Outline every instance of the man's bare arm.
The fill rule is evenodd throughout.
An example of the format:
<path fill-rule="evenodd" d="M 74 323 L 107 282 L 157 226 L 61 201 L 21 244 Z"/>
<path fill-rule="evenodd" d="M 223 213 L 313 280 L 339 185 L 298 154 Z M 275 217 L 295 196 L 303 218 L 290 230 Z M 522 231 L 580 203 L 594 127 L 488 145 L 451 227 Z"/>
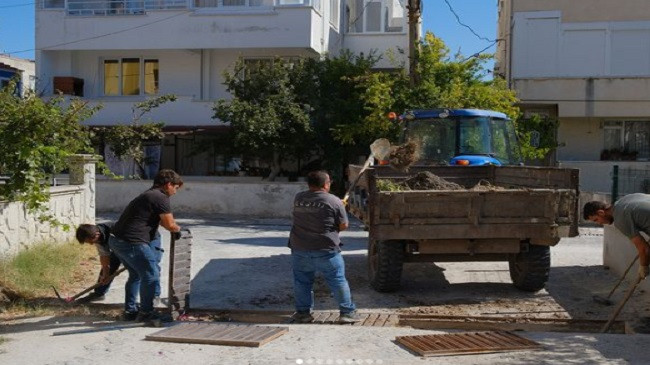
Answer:
<path fill-rule="evenodd" d="M 160 225 L 164 227 L 166 229 L 171 232 L 179 232 L 181 228 L 175 222 L 175 220 L 172 213 L 166 213 L 164 214 L 160 214 L 160 218 L 161 220 Z"/>
<path fill-rule="evenodd" d="M 650 247 L 648 243 L 640 234 L 631 238 L 632 243 L 634 244 L 638 252 L 639 256 L 639 262 L 641 266 L 648 266 L 650 261 L 648 256 L 650 252 Z"/>
<path fill-rule="evenodd" d="M 100 256 L 100 263 L 102 268 L 101 271 L 101 277 L 99 278 L 99 282 L 103 284 L 107 284 L 109 275 L 110 267 L 110 256 Z"/>

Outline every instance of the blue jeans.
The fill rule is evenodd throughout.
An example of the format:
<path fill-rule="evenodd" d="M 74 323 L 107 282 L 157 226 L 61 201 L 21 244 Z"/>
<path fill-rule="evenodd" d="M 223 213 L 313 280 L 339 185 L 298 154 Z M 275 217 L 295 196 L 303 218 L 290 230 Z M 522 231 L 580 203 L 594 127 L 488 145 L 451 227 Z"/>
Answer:
<path fill-rule="evenodd" d="M 110 257 L 109 271 L 109 275 L 114 274 L 118 269 L 121 263 L 119 259 L 115 253 L 111 252 Z M 106 284 L 95 288 L 94 293 L 100 296 L 105 295 L 108 291 L 112 282 L 112 280 Z M 98 280 L 102 278 L 102 273 L 100 272 Z"/>
<path fill-rule="evenodd" d="M 158 267 L 157 256 L 154 249 L 148 244 L 135 244 L 127 242 L 111 236 L 109 240 L 109 246 L 128 270 L 129 276 L 125 286 L 125 311 L 132 312 L 139 311 L 136 303 L 139 292 L 141 304 L 140 311 L 147 313 L 153 311 L 153 301 L 155 294 L 156 287 L 159 287 L 160 277 Z"/>
<path fill-rule="evenodd" d="M 326 251 L 308 251 L 292 250 L 292 261 L 294 280 L 295 307 L 297 312 L 308 312 L 312 310 L 314 304 L 312 287 L 314 282 L 316 272 L 320 272 L 323 276 L 339 305 L 339 309 L 341 314 L 352 312 L 356 309 L 352 300 L 348 282 L 345 277 L 345 267 L 342 255 L 338 252 Z"/>
<path fill-rule="evenodd" d="M 157 268 L 160 275 L 161 271 L 162 273 L 160 265 L 164 251 L 162 247 L 162 239 L 160 233 L 157 231 L 154 240 L 149 243 L 149 246 L 153 249 L 156 256 Z M 158 281 L 158 285 L 156 286 L 155 293 L 155 297 L 160 297 L 161 293 L 160 281 Z"/>

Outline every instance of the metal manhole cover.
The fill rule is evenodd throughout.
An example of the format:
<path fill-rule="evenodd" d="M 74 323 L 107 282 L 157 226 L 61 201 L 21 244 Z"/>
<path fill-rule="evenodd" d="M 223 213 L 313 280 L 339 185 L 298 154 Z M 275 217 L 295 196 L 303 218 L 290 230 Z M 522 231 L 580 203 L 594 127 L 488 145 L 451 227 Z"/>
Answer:
<path fill-rule="evenodd" d="M 501 352 L 521 350 L 538 350 L 542 347 L 539 343 L 526 339 L 506 331 L 487 331 L 481 332 L 429 335 L 409 336 L 400 336 L 396 337 L 396 341 L 421 356 L 430 356 L 453 355 L 484 353 Z"/>
<path fill-rule="evenodd" d="M 288 327 L 282 327 L 257 326 L 247 325 L 223 324 L 209 323 L 181 323 L 146 336 L 146 340 L 170 342 L 192 343 L 237 346 L 259 347 L 288 332 Z"/>

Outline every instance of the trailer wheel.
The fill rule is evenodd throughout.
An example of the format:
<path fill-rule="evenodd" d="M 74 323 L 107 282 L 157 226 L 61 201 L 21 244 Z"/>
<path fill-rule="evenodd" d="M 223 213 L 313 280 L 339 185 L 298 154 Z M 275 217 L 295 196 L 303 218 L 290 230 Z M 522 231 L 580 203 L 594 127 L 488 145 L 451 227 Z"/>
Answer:
<path fill-rule="evenodd" d="M 511 278 L 515 287 L 524 291 L 535 292 L 541 290 L 545 285 L 549 278 L 550 266 L 550 246 L 528 245 L 528 252 L 522 252 L 510 256 L 509 261 L 509 269 Z"/>
<path fill-rule="evenodd" d="M 388 240 L 390 241 L 377 241 L 371 242 L 369 249 L 368 260 L 370 284 L 377 292 L 392 292 L 398 290 L 400 286 L 403 265 L 405 253 L 405 245 L 403 241 Z"/>

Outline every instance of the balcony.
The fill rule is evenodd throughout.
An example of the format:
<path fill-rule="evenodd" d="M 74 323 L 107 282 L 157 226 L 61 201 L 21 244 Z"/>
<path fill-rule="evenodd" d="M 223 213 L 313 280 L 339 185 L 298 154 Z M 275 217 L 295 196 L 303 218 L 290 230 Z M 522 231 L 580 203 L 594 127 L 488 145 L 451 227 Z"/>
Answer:
<path fill-rule="evenodd" d="M 214 9 L 226 11 L 249 10 L 289 6 L 312 6 L 319 9 L 321 0 L 42 0 L 39 4 L 41 9 L 50 10 L 65 10 L 66 15 L 73 16 L 113 16 L 136 15 L 145 15 L 148 11 L 169 10 L 184 10 L 199 11 L 205 9 Z"/>

